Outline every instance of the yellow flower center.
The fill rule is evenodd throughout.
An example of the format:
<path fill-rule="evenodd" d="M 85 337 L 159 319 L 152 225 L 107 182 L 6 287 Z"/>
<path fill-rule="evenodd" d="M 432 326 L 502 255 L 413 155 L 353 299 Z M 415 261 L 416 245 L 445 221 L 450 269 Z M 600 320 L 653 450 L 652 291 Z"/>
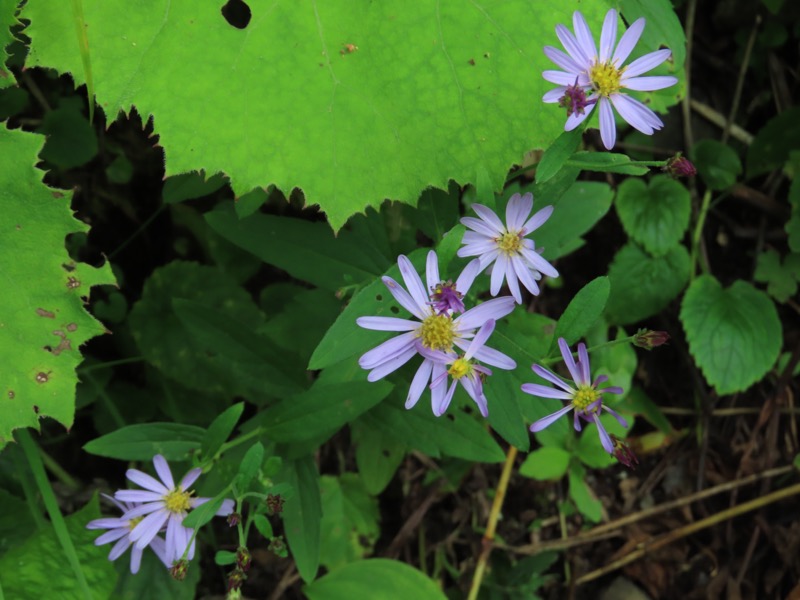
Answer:
<path fill-rule="evenodd" d="M 587 407 L 598 400 L 601 396 L 600 392 L 589 386 L 580 386 L 572 399 L 572 404 L 579 410 L 586 411 Z M 596 412 L 595 408 L 590 412 Z"/>
<path fill-rule="evenodd" d="M 594 90 L 598 92 L 601 96 L 607 97 L 616 92 L 620 89 L 620 81 L 623 69 L 619 69 L 614 65 L 609 62 L 603 63 L 598 62 L 593 65 L 588 73 Z"/>
<path fill-rule="evenodd" d="M 459 379 L 470 374 L 473 369 L 471 362 L 462 357 L 454 361 L 448 370 L 448 373 L 455 379 Z"/>
<path fill-rule="evenodd" d="M 498 248 L 507 255 L 513 255 L 518 254 L 522 245 L 521 238 L 518 233 L 512 232 L 506 232 L 497 239 Z"/>
<path fill-rule="evenodd" d="M 452 319 L 446 315 L 431 315 L 425 319 L 422 323 L 418 334 L 423 345 L 432 350 L 447 350 L 451 348 L 454 337 Z"/>
<path fill-rule="evenodd" d="M 143 520 L 144 516 L 140 516 L 129 520 L 128 525 L 129 530 L 131 530 L 131 531 Z"/>
<path fill-rule="evenodd" d="M 188 511 L 191 507 L 191 496 L 194 491 L 185 491 L 181 488 L 177 488 L 168 492 L 164 497 L 164 504 L 168 511 L 175 513 L 182 513 Z"/>

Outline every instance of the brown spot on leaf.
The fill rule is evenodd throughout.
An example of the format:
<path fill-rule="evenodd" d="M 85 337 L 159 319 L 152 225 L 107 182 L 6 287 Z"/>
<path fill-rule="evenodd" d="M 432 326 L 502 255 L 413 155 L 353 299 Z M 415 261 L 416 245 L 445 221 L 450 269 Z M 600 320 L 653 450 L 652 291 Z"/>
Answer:
<path fill-rule="evenodd" d="M 49 346 L 45 346 L 44 349 L 52 353 L 53 355 L 58 356 L 63 351 L 71 349 L 71 341 L 67 338 L 66 333 L 60 330 L 54 330 L 52 334 L 61 338 L 59 345 L 55 347 Z"/>
<path fill-rule="evenodd" d="M 54 319 L 56 315 L 52 312 L 42 308 L 37 308 L 36 310 L 36 314 L 42 317 L 44 317 Z"/>
<path fill-rule="evenodd" d="M 9 399 L 14 399 L 15 397 L 15 392 L 12 390 L 10 390 L 9 389 L 8 394 Z"/>
<path fill-rule="evenodd" d="M 36 414 L 38 415 L 40 411 L 38 405 L 33 405 L 33 409 Z"/>
<path fill-rule="evenodd" d="M 468 62 L 469 65 L 474 66 L 476 65 L 474 58 L 471 58 Z"/>
<path fill-rule="evenodd" d="M 73 332 L 77 330 L 77 324 L 73 323 L 70 323 L 66 325 L 66 328 L 68 332 Z"/>
<path fill-rule="evenodd" d="M 58 191 L 53 191 L 51 192 L 53 197 L 59 199 L 64 197 L 64 194 Z"/>
<path fill-rule="evenodd" d="M 68 289 L 75 289 L 79 287 L 80 287 L 81 283 L 77 278 L 70 276 L 67 280 L 67 285 Z"/>
<path fill-rule="evenodd" d="M 49 381 L 49 374 L 44 372 L 40 372 L 36 375 L 36 379 L 35 377 L 36 382 L 41 384 L 45 383 Z"/>
<path fill-rule="evenodd" d="M 5 70 L 1 69 L 0 70 L 0 77 L 5 78 L 9 77 L 8 76 L 8 74 Z"/>
<path fill-rule="evenodd" d="M 346 43 L 348 44 L 343 44 L 343 48 L 340 51 L 340 55 L 344 56 L 348 54 L 351 54 L 359 50 L 358 46 L 355 45 L 351 43 Z"/>

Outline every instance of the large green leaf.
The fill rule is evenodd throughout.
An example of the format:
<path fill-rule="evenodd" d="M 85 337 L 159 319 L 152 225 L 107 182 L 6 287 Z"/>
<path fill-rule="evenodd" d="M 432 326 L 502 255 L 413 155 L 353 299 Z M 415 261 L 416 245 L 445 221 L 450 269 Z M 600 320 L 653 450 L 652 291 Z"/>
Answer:
<path fill-rule="evenodd" d="M 419 571 L 404 563 L 386 559 L 372 559 L 352 563 L 330 573 L 304 588 L 304 592 L 310 600 L 352 600 L 356 598 L 367 598 L 374 600 L 446 600 L 446 597 L 436 584 Z"/>
<path fill-rule="evenodd" d="M 389 436 L 382 435 L 379 431 L 364 425 L 361 419 L 351 422 L 351 434 L 354 445 L 355 443 L 356 462 L 361 479 L 367 491 L 371 494 L 378 494 L 383 491 L 393 477 L 405 455 L 405 443 Z"/>
<path fill-rule="evenodd" d="M 680 241 L 688 226 L 690 214 L 690 196 L 688 190 L 680 183 L 664 175 L 652 177 L 648 185 L 643 180 L 631 178 L 624 181 L 619 187 L 615 201 L 615 205 L 622 224 L 629 236 L 644 247 L 652 256 L 662 256 Z"/>
<path fill-rule="evenodd" d="M 615 324 L 624 324 L 633 323 L 657 313 L 668 305 L 670 301 L 678 295 L 689 280 L 690 262 L 689 254 L 683 246 L 677 245 L 663 257 L 653 258 L 645 252 L 635 242 L 628 242 L 615 256 L 609 269 L 609 277 L 611 284 L 611 291 L 606 311 L 609 321 Z"/>
<path fill-rule="evenodd" d="M 9 55 L 6 51 L 6 47 L 14 41 L 14 37 L 11 32 L 11 27 L 17 25 L 18 22 L 15 16 L 18 9 L 19 2 L 15 0 L 6 0 L 0 6 L 0 89 L 16 84 L 15 76 L 6 68 L 6 61 Z"/>
<path fill-rule="evenodd" d="M 719 282 L 711 276 L 705 275 L 695 280 L 689 288 L 682 302 L 680 317 L 687 335 L 690 351 L 709 383 L 722 395 L 744 390 L 757 381 L 773 366 L 778 358 L 782 342 L 782 329 L 775 306 L 766 294 L 744 281 L 738 280 L 727 289 L 723 289 Z"/>
<path fill-rule="evenodd" d="M 403 4 L 355 0 L 284 0 L 266 4 L 250 3 L 252 17 L 244 30 L 228 25 L 217 3 L 169 2 L 132 3 L 121 0 L 82 0 L 98 103 L 112 116 L 135 105 L 143 116 L 153 114 L 156 131 L 165 150 L 167 175 L 202 169 L 207 173 L 226 172 L 237 195 L 272 183 L 285 192 L 301 187 L 309 203 L 320 204 L 334 229 L 339 229 L 350 215 L 389 198 L 413 203 L 430 184 L 446 190 L 449 178 L 461 183 L 476 182 L 480 173 L 494 190 L 500 190 L 509 167 L 532 147 L 546 147 L 563 130 L 564 111 L 541 102 L 543 93 L 552 87 L 540 75 L 553 64 L 542 53 L 543 44 L 557 44 L 554 25 L 571 22 L 572 11 L 579 8 L 598 31 L 608 4 L 603 0 L 539 4 L 524 0 L 485 4 L 417 0 Z M 71 3 L 27 3 L 21 15 L 31 22 L 25 33 L 32 39 L 28 65 L 52 67 L 84 83 L 80 55 L 72 31 Z"/>
<path fill-rule="evenodd" d="M 256 213 L 241 220 L 235 213 L 233 203 L 228 203 L 206 215 L 206 220 L 215 231 L 227 239 L 269 263 L 285 270 L 295 277 L 334 291 L 344 286 L 360 283 L 380 275 L 389 265 L 385 257 L 345 235 L 335 238 L 329 227 L 322 222 L 311 222 L 307 220 Z"/>
<path fill-rule="evenodd" d="M 354 473 L 345 473 L 338 477 L 324 476 L 320 479 L 322 509 L 320 563 L 330 570 L 335 569 L 364 557 L 372 551 L 375 542 L 380 535 L 378 501 L 369 495 L 361 479 Z"/>
<path fill-rule="evenodd" d="M 791 152 L 800 148 L 800 107 L 795 106 L 772 118 L 760 131 L 748 148 L 746 158 L 747 176 L 752 177 L 760 175 L 781 167 L 789 158 Z"/>
<path fill-rule="evenodd" d="M 114 283 L 109 264 L 99 269 L 71 260 L 65 248 L 65 238 L 69 233 L 88 230 L 88 226 L 73 218 L 70 208 L 69 194 L 49 189 L 40 181 L 44 173 L 34 168 L 44 137 L 2 127 L 0 133 L 0 236 L 2 242 L 0 261 L 0 363 L 3 375 L 0 391 L 0 447 L 10 440 L 12 430 L 21 427 L 37 427 L 42 416 L 52 417 L 68 428 L 72 425 L 75 409 L 76 367 L 82 360 L 79 347 L 89 339 L 105 331 L 104 327 L 85 311 L 84 301 L 93 285 Z"/>
<path fill-rule="evenodd" d="M 83 449 L 90 454 L 123 460 L 134 460 L 149 461 L 157 454 L 161 454 L 168 460 L 183 460 L 192 452 L 200 449 L 206 431 L 196 426 L 166 422 L 164 423 L 145 423 L 126 426 L 88 442 Z"/>
<path fill-rule="evenodd" d="M 57 598 L 67 600 L 86 600 L 76 578 L 70 569 L 65 567 L 64 552 L 52 527 L 48 527 L 35 533 L 23 543 L 8 552 L 0 558 L 0 572 L 2 576 L 2 591 L 6 598 Z M 103 600 L 110 597 L 116 581 L 114 566 L 106 557 L 111 546 L 95 546 L 93 540 L 99 536 L 97 532 L 84 528 L 89 521 L 101 517 L 96 495 L 85 507 L 65 519 L 68 533 L 73 542 L 84 575 L 96 600 Z M 129 561 L 129 553 L 118 560 Z"/>

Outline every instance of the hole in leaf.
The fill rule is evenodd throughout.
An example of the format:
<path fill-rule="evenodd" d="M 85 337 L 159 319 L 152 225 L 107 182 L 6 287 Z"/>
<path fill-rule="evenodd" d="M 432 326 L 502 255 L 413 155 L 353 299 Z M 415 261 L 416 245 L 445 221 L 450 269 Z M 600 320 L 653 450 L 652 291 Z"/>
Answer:
<path fill-rule="evenodd" d="M 221 10 L 223 16 L 230 25 L 239 29 L 245 29 L 248 25 L 251 19 L 251 11 L 249 6 L 241 0 L 228 0 Z"/>
<path fill-rule="evenodd" d="M 383 298 L 381 294 L 377 294 L 375 298 L 377 302 L 378 300 L 379 302 L 383 300 Z"/>
<path fill-rule="evenodd" d="M 455 416 L 451 414 L 448 414 L 447 413 L 446 418 L 452 422 L 456 421 L 455 420 Z"/>
<path fill-rule="evenodd" d="M 394 314 L 398 314 L 399 312 L 399 308 L 396 306 L 392 306 L 391 308 L 390 306 L 390 311 Z"/>

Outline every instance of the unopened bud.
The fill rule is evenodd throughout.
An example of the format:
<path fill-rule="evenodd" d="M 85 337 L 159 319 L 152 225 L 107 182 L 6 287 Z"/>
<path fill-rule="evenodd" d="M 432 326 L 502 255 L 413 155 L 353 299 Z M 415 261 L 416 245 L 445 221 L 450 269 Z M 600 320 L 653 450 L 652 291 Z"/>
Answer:
<path fill-rule="evenodd" d="M 669 159 L 663 169 L 667 173 L 672 177 L 676 179 L 683 177 L 691 177 L 696 175 L 696 169 L 692 162 L 679 154 Z"/>
<path fill-rule="evenodd" d="M 251 561 L 251 555 L 246 547 L 241 546 L 237 549 L 236 556 L 236 563 L 239 568 L 243 571 L 248 571 L 250 567 Z"/>
<path fill-rule="evenodd" d="M 266 500 L 269 515 L 278 514 L 282 512 L 284 503 L 284 499 L 279 495 L 268 494 Z"/>
<path fill-rule="evenodd" d="M 614 446 L 613 456 L 622 464 L 633 471 L 639 463 L 638 459 L 627 443 L 613 434 L 610 435 Z"/>
<path fill-rule="evenodd" d="M 288 554 L 285 543 L 282 536 L 276 536 L 272 538 L 268 547 L 268 550 L 272 552 L 281 558 L 285 558 Z"/>
<path fill-rule="evenodd" d="M 241 514 L 234 512 L 227 516 L 227 522 L 230 527 L 234 527 L 238 525 L 241 521 Z"/>
<path fill-rule="evenodd" d="M 187 560 L 181 559 L 173 564 L 173 565 L 170 569 L 170 574 L 173 579 L 180 581 L 184 580 L 188 571 L 188 567 L 189 565 Z"/>
<path fill-rule="evenodd" d="M 640 329 L 634 337 L 633 342 L 634 345 L 651 351 L 655 347 L 660 346 L 668 342 L 671 336 L 665 331 L 655 331 L 644 329 Z"/>
<path fill-rule="evenodd" d="M 240 589 L 243 583 L 247 578 L 245 573 L 237 567 L 228 575 L 228 585 L 227 592 L 235 591 Z"/>

